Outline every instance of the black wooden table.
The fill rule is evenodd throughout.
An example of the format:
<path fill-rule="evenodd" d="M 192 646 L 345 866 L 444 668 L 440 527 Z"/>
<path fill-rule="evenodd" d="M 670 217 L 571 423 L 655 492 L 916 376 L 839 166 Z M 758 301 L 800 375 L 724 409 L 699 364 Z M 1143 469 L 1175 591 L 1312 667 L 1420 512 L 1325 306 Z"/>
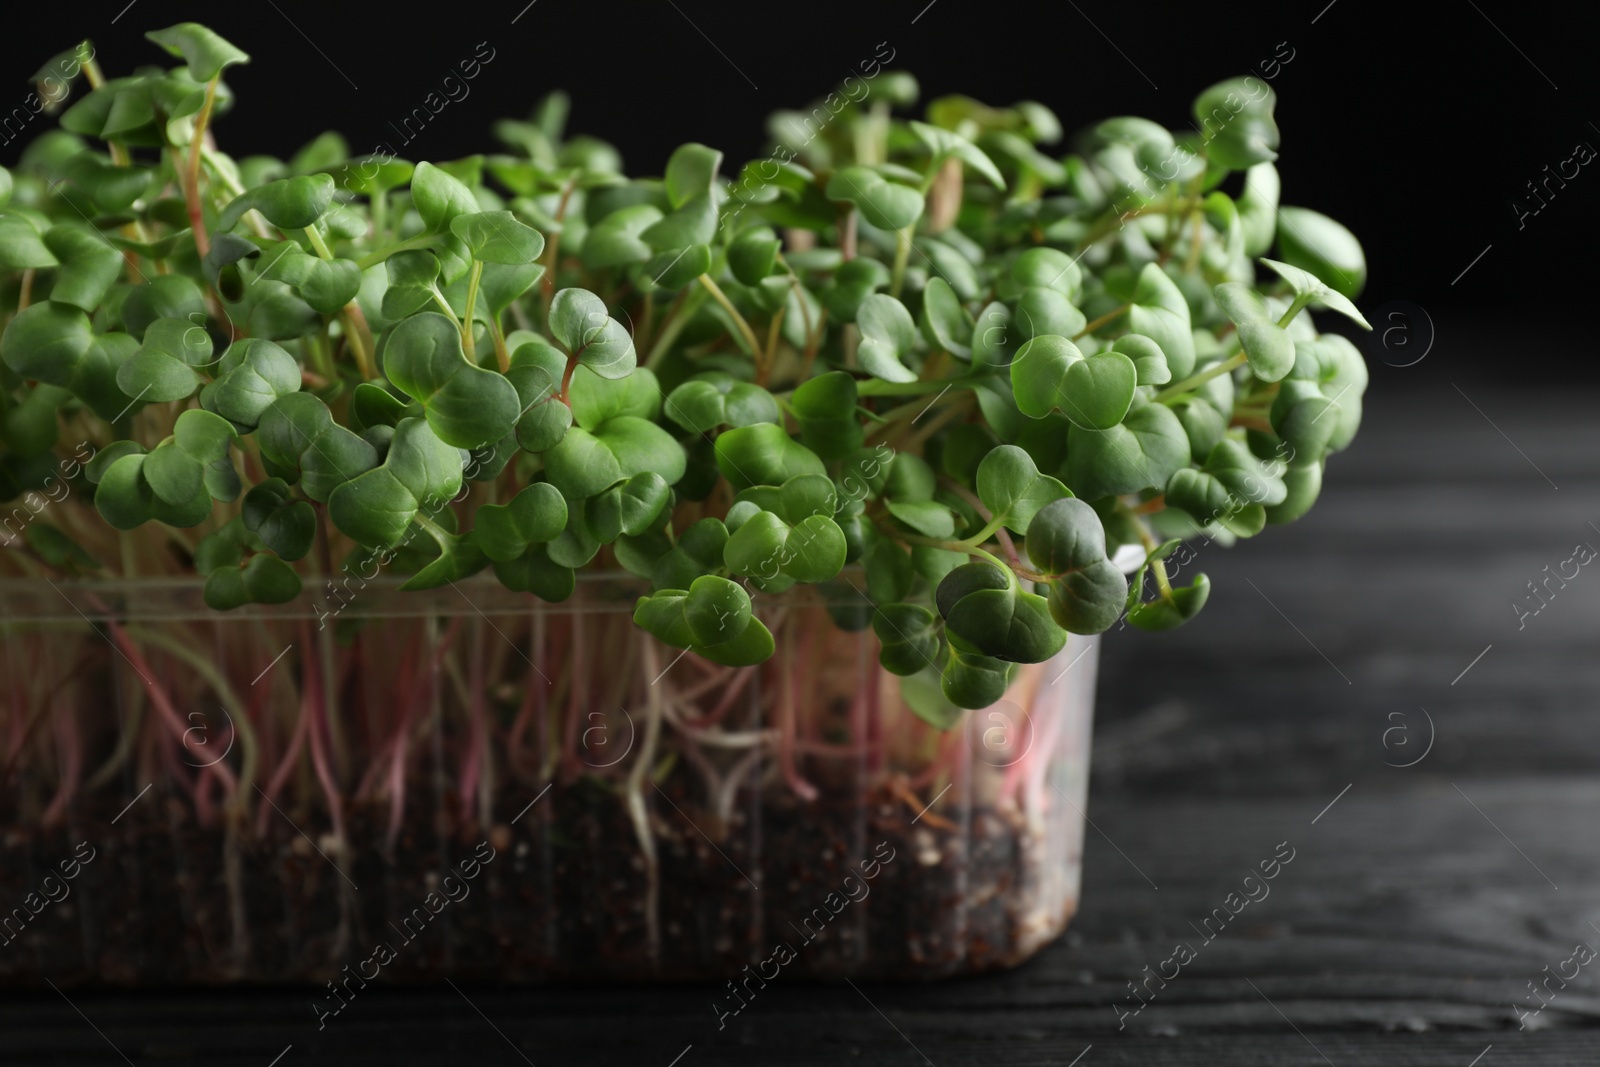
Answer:
<path fill-rule="evenodd" d="M 1506 1066 L 1600 1064 L 1600 961 L 1587 958 L 1600 943 L 1600 568 L 1565 563 L 1583 541 L 1600 548 L 1600 427 L 1589 395 L 1510 392 L 1450 377 L 1434 360 L 1427 374 L 1378 368 L 1359 442 L 1331 465 L 1323 498 L 1308 520 L 1232 550 L 1208 547 L 1196 563 L 1216 584 L 1201 623 L 1169 635 L 1116 634 L 1104 646 L 1082 911 L 1063 940 L 1017 972 L 926 987 L 775 985 L 719 1032 L 708 988 L 370 990 L 323 1034 L 302 991 L 11 995 L 0 1001 L 0 1062 L 100 1065 L 192 1059 L 214 1064 L 617 1064 L 694 1067 L 722 1064 L 1042 1065 L 1181 1064 Z M 1580 569 L 1535 615 L 1511 607 L 1550 573 Z M 1293 858 L 1264 891 L 1247 870 L 1292 848 Z"/>

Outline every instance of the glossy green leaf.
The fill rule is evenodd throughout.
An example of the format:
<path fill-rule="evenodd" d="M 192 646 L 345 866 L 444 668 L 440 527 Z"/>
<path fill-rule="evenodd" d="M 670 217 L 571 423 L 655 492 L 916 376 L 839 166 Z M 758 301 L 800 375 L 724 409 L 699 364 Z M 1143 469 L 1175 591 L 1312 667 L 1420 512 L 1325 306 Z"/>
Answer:
<path fill-rule="evenodd" d="M 56 266 L 59 261 L 46 245 L 40 231 L 23 215 L 8 214 L 0 216 L 0 267 L 9 270 L 19 270 L 31 268 L 48 268 Z"/>
<path fill-rule="evenodd" d="M 1203 463 L 1216 443 L 1221 440 L 1227 431 L 1227 418 L 1210 401 L 1198 396 L 1193 396 L 1172 402 L 1171 408 L 1179 420 L 1190 443 L 1191 458 L 1198 463 Z"/>
<path fill-rule="evenodd" d="M 1345 226 L 1326 216 L 1306 208 L 1283 206 L 1278 209 L 1276 234 L 1282 260 L 1314 275 L 1334 291 L 1352 300 L 1360 294 L 1366 281 L 1367 264 L 1359 241 Z"/>
<path fill-rule="evenodd" d="M 756 485 L 780 485 L 791 477 L 802 474 L 822 474 L 826 472 L 822 460 L 808 448 L 796 441 L 779 425 L 772 423 L 762 423 L 725 431 L 717 437 L 715 447 L 717 466 L 737 491 Z"/>
<path fill-rule="evenodd" d="M 105 467 L 100 474 L 94 500 L 96 509 L 104 520 L 116 530 L 131 530 L 153 518 L 155 493 L 143 475 L 143 466 L 147 457 L 142 454 L 124 454 Z"/>
<path fill-rule="evenodd" d="M 1156 343 L 1164 354 L 1171 377 L 1182 380 L 1192 373 L 1196 358 L 1188 304 L 1172 279 L 1155 263 L 1145 264 L 1139 275 L 1132 306 L 1128 314 L 1128 325 L 1131 331 L 1148 337 Z"/>
<path fill-rule="evenodd" d="M 372 382 L 362 382 L 357 385 L 351 394 L 351 410 L 355 423 L 362 429 L 377 425 L 395 426 L 403 417 L 422 415 L 420 406 L 408 403 L 378 383 Z"/>
<path fill-rule="evenodd" d="M 667 433 L 653 423 L 633 416 L 618 416 L 589 432 L 580 427 L 571 428 L 557 445 L 544 454 L 549 479 L 570 500 L 584 499 L 601 492 L 618 481 L 646 471 L 659 475 L 671 486 L 684 475 L 686 463 L 683 452 Z"/>
<path fill-rule="evenodd" d="M 1037 512 L 1028 528 L 1025 546 L 1030 560 L 1043 573 L 1055 576 L 1048 589 L 1049 611 L 1058 624 L 1072 633 L 1098 633 L 1110 627 L 1121 614 L 1128 586 L 1121 572 L 1111 563 L 1106 550 L 1105 529 L 1094 509 L 1078 499 L 1064 499 L 1048 504 Z"/>
<path fill-rule="evenodd" d="M 1344 315 L 1367 330 L 1372 328 L 1356 306 L 1342 293 L 1326 285 L 1320 278 L 1308 271 L 1286 263 L 1264 258 L 1260 261 L 1270 267 L 1282 277 L 1296 294 L 1314 305 L 1324 307 Z"/>
<path fill-rule="evenodd" d="M 219 231 L 231 230 L 248 210 L 254 209 L 274 225 L 285 231 L 308 228 L 322 218 L 331 203 L 336 187 L 333 177 L 326 173 L 279 179 L 245 192 L 229 202 L 218 216 L 217 227 Z"/>
<path fill-rule="evenodd" d="M 598 222 L 588 232 L 582 248 L 582 257 L 585 265 L 591 269 L 600 269 L 644 262 L 652 258 L 653 250 L 639 235 L 663 218 L 663 212 L 653 204 L 641 203 L 619 209 Z"/>
<path fill-rule="evenodd" d="M 120 315 L 127 332 L 142 340 L 147 328 L 156 321 L 164 318 L 181 319 L 192 325 L 205 323 L 207 313 L 203 294 L 199 286 L 187 276 L 174 273 L 153 276 L 143 283 L 132 288 L 120 305 Z"/>
<path fill-rule="evenodd" d="M 687 588 L 696 577 L 720 569 L 723 565 L 723 556 L 729 537 L 728 530 L 720 519 L 708 517 L 692 524 L 680 534 L 675 544 L 655 560 L 652 577 L 656 588 Z"/>
<path fill-rule="evenodd" d="M 1270 409 L 1270 421 L 1274 431 L 1288 446 L 1296 462 L 1303 465 L 1316 463 L 1324 456 L 1334 435 L 1339 429 L 1338 406 L 1325 395 L 1318 383 L 1297 379 L 1283 381 Z"/>
<path fill-rule="evenodd" d="M 400 588 L 406 592 L 434 588 L 463 580 L 489 566 L 490 560 L 470 537 L 433 534 L 439 549 L 438 554 L 411 576 Z"/>
<path fill-rule="evenodd" d="M 16 455 L 29 457 L 46 455 L 54 449 L 58 436 L 57 410 L 70 395 L 68 390 L 55 386 L 39 384 L 28 390 L 20 401 L 0 409 L 0 440 Z"/>
<path fill-rule="evenodd" d="M 123 256 L 91 226 L 84 223 L 57 223 L 44 235 L 44 242 L 60 264 L 50 295 L 50 302 L 70 305 L 86 312 L 92 312 L 104 300 L 124 269 Z"/>
<path fill-rule="evenodd" d="M 270 478 L 254 486 L 243 498 L 240 515 L 245 528 L 282 559 L 291 561 L 300 559 L 310 550 L 316 531 L 316 515 L 310 503 L 293 499 L 288 486 L 282 479 Z"/>
<path fill-rule="evenodd" d="M 731 571 L 751 577 L 758 582 L 769 582 L 780 576 L 802 582 L 821 582 L 836 576 L 844 567 L 846 548 L 843 533 L 830 515 L 813 514 L 792 525 L 770 511 L 760 511 L 747 521 L 730 537 L 724 552 L 724 561 Z"/>
<path fill-rule="evenodd" d="M 917 338 L 917 327 L 911 315 L 900 301 L 885 294 L 872 294 L 861 301 L 856 320 L 861 336 L 857 351 L 857 359 L 863 369 L 875 377 L 892 382 L 908 382 L 916 380 L 917 374 L 902 363 L 902 358 L 912 350 Z"/>
<path fill-rule="evenodd" d="M 977 710 L 989 707 L 1003 698 L 1009 686 L 1013 668 L 1011 663 L 973 651 L 957 648 L 953 642 L 949 649 L 949 656 L 941 674 L 941 690 L 946 699 L 958 707 Z"/>
<path fill-rule="evenodd" d="M 694 197 L 640 232 L 640 238 L 655 251 L 667 254 L 667 262 L 676 257 L 672 254 L 688 247 L 706 245 L 715 237 L 717 226 L 717 216 L 714 202 L 708 194 Z M 655 277 L 662 268 L 658 268 L 650 273 Z"/>
<path fill-rule="evenodd" d="M 1190 586 L 1172 588 L 1170 596 L 1159 596 L 1149 601 L 1139 602 L 1127 610 L 1127 618 L 1130 625 L 1149 632 L 1162 632 L 1176 628 L 1194 617 L 1202 609 L 1209 597 L 1211 583 L 1204 572 L 1196 575 Z"/>
<path fill-rule="evenodd" d="M 476 448 L 494 442 L 512 431 L 523 409 L 516 389 L 504 375 L 475 366 L 466 359 L 461 346 L 461 334 L 452 321 L 442 315 L 430 312 L 404 319 L 387 337 L 382 352 L 384 373 L 396 387 L 424 405 L 428 423 L 442 440 L 457 447 Z"/>
<path fill-rule="evenodd" d="M 713 255 L 709 245 L 702 243 L 693 243 L 676 249 L 668 249 L 653 256 L 645 268 L 653 285 L 666 290 L 681 289 L 712 269 Z"/>
<path fill-rule="evenodd" d="M 960 359 L 972 359 L 973 323 L 965 311 L 958 296 L 947 281 L 940 277 L 934 277 L 924 287 L 920 321 L 922 334 L 931 347 L 941 349 Z"/>
<path fill-rule="evenodd" d="M 307 304 L 323 315 L 334 315 L 354 298 L 361 287 L 362 275 L 357 263 L 347 259 L 326 260 L 299 251 L 298 247 L 286 242 L 278 253 L 262 259 L 261 276 L 289 284 Z"/>
<path fill-rule="evenodd" d="M 425 230 L 430 233 L 441 233 L 449 230 L 452 219 L 459 215 L 476 212 L 478 205 L 469 188 L 458 179 L 434 164 L 425 161 L 417 164 L 411 180 L 411 196 Z"/>
<path fill-rule="evenodd" d="M 632 373 L 636 365 L 636 357 L 632 339 L 624 327 L 607 313 L 603 302 L 594 294 L 582 289 L 563 289 L 556 293 L 551 305 L 549 323 L 551 332 L 569 354 L 594 373 L 604 378 L 622 378 Z"/>
<path fill-rule="evenodd" d="M 1189 463 L 1189 442 L 1181 424 L 1171 410 L 1159 404 L 1141 404 L 1132 408 L 1121 424 L 1106 430 L 1092 430 L 1073 425 L 1068 436 L 1067 484 L 1078 497 L 1088 500 L 1164 486 L 1172 473 Z"/>
<path fill-rule="evenodd" d="M 947 632 L 960 638 L 978 652 L 1004 661 L 1034 663 L 1041 662 L 1055 655 L 1065 644 L 1066 632 L 1053 620 L 1047 598 L 1009 586 L 1004 588 L 975 590 L 956 600 L 945 617 Z"/>
<path fill-rule="evenodd" d="M 753 286 L 772 273 L 782 246 L 781 242 L 771 230 L 765 227 L 758 227 L 741 232 L 730 245 L 727 254 L 729 267 L 737 280 L 743 284 Z"/>
<path fill-rule="evenodd" d="M 1071 300 L 1077 300 L 1082 290 L 1082 270 L 1075 259 L 1065 253 L 1053 248 L 1038 247 L 1029 249 L 1017 257 L 1011 267 L 1011 278 L 1023 287 L 1036 287 L 1052 290 Z"/>
<path fill-rule="evenodd" d="M 585 429 L 592 429 L 617 416 L 628 415 L 652 421 L 662 409 L 662 396 L 657 376 L 650 370 L 641 366 L 625 377 L 613 379 L 600 376 L 580 365 L 571 379 L 569 395 L 574 421 Z"/>
<path fill-rule="evenodd" d="M 400 542 L 417 511 L 420 503 L 387 466 L 380 466 L 359 475 L 335 489 L 328 499 L 329 518 L 339 530 L 363 545 L 388 547 Z"/>
<path fill-rule="evenodd" d="M 1138 385 L 1164 385 L 1171 380 L 1171 374 L 1164 353 L 1156 342 L 1140 334 L 1128 333 L 1117 339 L 1112 346 L 1112 351 L 1121 352 L 1134 362 Z"/>
<path fill-rule="evenodd" d="M 813 378 L 796 388 L 791 398 L 790 406 L 798 423 L 804 444 L 825 461 L 842 460 L 852 455 L 861 447 L 863 431 L 856 412 L 858 393 L 855 379 L 845 372 L 831 371 Z"/>
<path fill-rule="evenodd" d="M 878 290 L 887 288 L 891 278 L 889 269 L 875 259 L 857 258 L 840 264 L 833 272 L 832 283 L 820 293 L 820 299 L 829 316 L 840 321 L 853 321 L 857 318 L 862 302 Z"/>
<path fill-rule="evenodd" d="M 114 441 L 97 451 L 84 469 L 85 478 L 92 484 L 98 485 L 111 465 L 124 456 L 144 454 L 145 449 L 136 442 L 129 440 Z"/>
<path fill-rule="evenodd" d="M 201 390 L 201 403 L 207 409 L 246 429 L 255 427 L 266 409 L 279 398 L 298 391 L 301 383 L 300 368 L 295 359 L 275 343 L 257 338 L 245 338 L 231 344 L 217 366 L 218 376 Z"/>
<path fill-rule="evenodd" d="M 985 507 L 1007 527 L 1018 533 L 1024 533 L 1039 510 L 1054 501 L 1071 497 L 1071 493 L 1059 480 L 1039 472 L 1032 457 L 1021 448 L 1011 445 L 1000 445 L 986 455 L 976 468 L 975 487 Z"/>
<path fill-rule="evenodd" d="M 20 377 L 61 386 L 69 385 L 78 364 L 85 356 L 93 342 L 93 333 L 89 320 L 82 311 L 69 305 L 46 302 L 33 305 L 13 316 L 0 337 L 0 359 Z"/>
<path fill-rule="evenodd" d="M 678 147 L 668 161 L 665 174 L 665 186 L 669 201 L 675 208 L 696 197 L 710 194 L 714 186 L 724 153 L 701 144 L 689 143 Z"/>
<path fill-rule="evenodd" d="M 207 280 L 225 300 L 238 302 L 244 295 L 247 286 L 237 264 L 247 259 L 258 259 L 261 255 L 261 249 L 253 242 L 242 236 L 229 233 L 219 233 L 214 236 L 211 246 L 202 260 L 202 270 Z"/>
<path fill-rule="evenodd" d="M 974 366 L 1005 366 L 1011 362 L 1015 350 L 1026 338 L 1021 337 L 1018 331 L 1012 329 L 1012 313 L 1003 303 L 993 302 L 984 307 L 974 322 L 971 359 Z"/>
<path fill-rule="evenodd" d="M 1005 180 L 991 159 L 979 148 L 960 134 L 913 120 L 910 124 L 913 131 L 928 149 L 933 158 L 929 167 L 935 166 L 945 158 L 955 158 L 983 177 L 998 189 L 1005 189 Z"/>
<path fill-rule="evenodd" d="M 1250 258 L 1259 257 L 1271 247 L 1276 232 L 1277 214 L 1281 185 L 1281 180 L 1274 163 L 1264 162 L 1250 167 L 1244 173 L 1244 187 L 1236 203 L 1243 237 L 1243 252 Z"/>
<path fill-rule="evenodd" d="M 1265 382 L 1277 382 L 1293 367 L 1295 356 L 1294 344 L 1286 330 L 1278 326 L 1261 296 L 1248 286 L 1237 282 L 1227 282 L 1215 286 L 1214 295 L 1218 305 L 1236 327 L 1239 338 L 1253 374 Z"/>
<path fill-rule="evenodd" d="M 1243 443 L 1226 437 L 1216 445 L 1208 457 L 1203 469 L 1218 478 L 1233 495 L 1252 504 L 1275 505 L 1283 502 L 1286 492 L 1280 474 L 1255 457 Z"/>
<path fill-rule="evenodd" d="M 570 597 L 575 589 L 575 574 L 572 568 L 561 566 L 551 560 L 544 546 L 529 548 L 522 556 L 510 561 L 493 563 L 494 573 L 504 586 L 514 591 L 530 593 L 548 602 L 561 602 Z"/>
<path fill-rule="evenodd" d="M 463 452 L 437 436 L 430 423 L 411 417 L 402 421 L 395 427 L 395 434 L 382 466 L 391 471 L 416 499 L 431 512 L 444 502 L 456 496 L 462 486 L 464 459 Z"/>
<path fill-rule="evenodd" d="M 837 171 L 827 184 L 826 194 L 831 200 L 851 202 L 869 224 L 881 230 L 899 230 L 912 225 L 922 214 L 924 203 L 922 195 L 916 190 L 886 179 L 875 171 L 861 166 L 848 166 Z"/>
<path fill-rule="evenodd" d="M 698 433 L 706 433 L 722 425 L 738 427 L 764 422 L 776 422 L 781 418 L 778 405 L 767 390 L 747 382 L 742 382 L 723 372 L 708 372 L 686 381 L 667 395 L 661 409 L 672 421 L 687 430 Z"/>
<path fill-rule="evenodd" d="M 573 422 L 572 409 L 557 396 L 556 384 L 547 371 L 536 366 L 513 366 L 507 374 L 518 394 L 520 409 L 514 432 L 517 443 L 524 450 L 536 453 L 548 450 L 560 442 Z"/>
<path fill-rule="evenodd" d="M 611 543 L 620 535 L 639 536 L 651 529 L 671 499 L 671 490 L 661 475 L 645 470 L 591 498 L 586 502 L 586 519 L 591 531 L 601 543 Z"/>
<path fill-rule="evenodd" d="M 189 75 L 197 82 L 205 82 L 217 76 L 229 66 L 248 63 L 250 56 L 205 26 L 194 22 L 182 22 L 161 30 L 146 32 L 146 38 L 161 46 L 172 55 L 185 58 Z"/>
<path fill-rule="evenodd" d="M 1086 317 L 1068 298 L 1056 290 L 1030 286 L 1021 291 L 1016 302 L 1014 318 L 1017 341 L 1021 342 L 1044 335 L 1056 335 L 1066 338 L 1077 336 L 1086 326 Z"/>
<path fill-rule="evenodd" d="M 1320 493 L 1324 466 L 1318 462 L 1300 466 L 1291 466 L 1284 472 L 1285 496 L 1283 503 L 1265 508 L 1267 522 L 1271 524 L 1284 524 L 1300 518 L 1312 507 Z"/>
<path fill-rule="evenodd" d="M 903 676 L 913 675 L 927 668 L 936 666 L 940 645 L 936 615 L 921 604 L 892 603 L 880 606 L 872 615 L 872 627 L 880 642 L 879 660 L 881 665 L 892 673 Z"/>
<path fill-rule="evenodd" d="M 742 633 L 728 641 L 713 645 L 696 646 L 695 651 L 703 657 L 724 666 L 735 667 L 751 666 L 770 659 L 775 649 L 775 643 L 771 633 L 759 619 L 752 617 Z"/>
<path fill-rule="evenodd" d="M 942 540 L 953 536 L 955 529 L 955 517 L 949 507 L 933 501 L 906 501 L 888 500 L 884 504 L 891 515 L 913 531 L 924 536 Z"/>
<path fill-rule="evenodd" d="M 299 576 L 287 563 L 275 556 L 263 553 L 252 556 L 241 570 L 238 566 L 221 568 L 211 572 L 205 584 L 204 598 L 208 606 L 216 610 L 229 610 L 251 602 L 271 604 L 286 603 L 300 595 L 302 585 Z"/>
<path fill-rule="evenodd" d="M 1232 79 L 1213 85 L 1198 96 L 1194 103 L 1193 112 L 1209 161 L 1230 170 L 1243 170 L 1254 165 L 1276 160 L 1280 134 L 1273 117 L 1276 95 L 1262 80 L 1250 77 Z"/>
<path fill-rule="evenodd" d="M 1085 358 L 1075 344 L 1061 336 L 1048 335 L 1032 338 L 1019 349 L 1010 369 L 1013 392 L 1020 411 L 1036 419 L 1060 409 L 1074 425 L 1087 429 L 1107 430 L 1121 422 L 1134 400 L 1138 373 L 1133 361 L 1121 352 L 1111 351 Z"/>
<path fill-rule="evenodd" d="M 530 263 L 537 259 L 544 247 L 544 238 L 539 232 L 517 220 L 510 211 L 500 210 L 457 214 L 449 220 L 450 231 L 464 243 L 474 258 L 489 263 L 516 265 Z"/>

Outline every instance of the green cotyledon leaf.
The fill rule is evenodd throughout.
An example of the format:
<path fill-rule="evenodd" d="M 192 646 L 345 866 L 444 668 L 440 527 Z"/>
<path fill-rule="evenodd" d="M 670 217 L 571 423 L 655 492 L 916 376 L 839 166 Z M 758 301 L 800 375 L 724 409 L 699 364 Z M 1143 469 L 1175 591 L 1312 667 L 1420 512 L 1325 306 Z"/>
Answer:
<path fill-rule="evenodd" d="M 460 329 L 442 314 L 427 312 L 406 318 L 387 336 L 381 355 L 385 374 L 400 390 L 423 405 L 428 423 L 441 440 L 461 448 L 476 448 L 497 441 L 511 431 L 522 411 L 517 390 L 504 375 L 473 365 L 463 354 Z"/>

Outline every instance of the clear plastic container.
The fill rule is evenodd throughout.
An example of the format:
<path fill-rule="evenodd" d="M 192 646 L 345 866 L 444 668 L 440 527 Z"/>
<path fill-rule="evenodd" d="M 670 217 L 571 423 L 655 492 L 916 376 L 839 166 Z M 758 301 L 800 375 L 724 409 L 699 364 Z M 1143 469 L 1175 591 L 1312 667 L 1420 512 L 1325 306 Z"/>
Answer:
<path fill-rule="evenodd" d="M 381 980 L 730 979 L 752 974 L 921 980 L 1017 965 L 1061 932 L 1077 905 L 1097 640 L 1074 636 L 1055 661 L 1023 667 L 1005 700 L 940 732 L 910 710 L 900 679 L 881 670 L 868 628 L 868 605 L 846 583 L 834 602 L 815 590 L 756 600 L 779 648 L 769 663 L 736 671 L 659 644 L 632 626 L 633 580 L 590 576 L 568 602 L 552 606 L 478 579 L 422 593 L 400 593 L 387 578 L 326 588 L 295 604 L 211 613 L 193 581 L 95 584 L 0 581 L 0 753 L 0 980 L 127 984 Z"/>

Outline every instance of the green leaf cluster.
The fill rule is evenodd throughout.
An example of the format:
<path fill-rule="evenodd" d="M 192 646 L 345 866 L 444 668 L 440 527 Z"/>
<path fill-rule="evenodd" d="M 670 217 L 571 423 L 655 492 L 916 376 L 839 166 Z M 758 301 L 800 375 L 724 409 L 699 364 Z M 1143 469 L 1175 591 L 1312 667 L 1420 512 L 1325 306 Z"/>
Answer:
<path fill-rule="evenodd" d="M 323 134 L 285 160 L 249 153 L 248 130 L 231 129 L 229 76 L 250 57 L 210 30 L 189 22 L 148 35 L 173 64 L 88 85 L 0 182 L 0 492 L 17 497 L 50 473 L 53 451 L 87 434 L 98 453 L 76 472 L 101 519 L 130 538 L 150 526 L 165 558 L 193 563 L 215 608 L 293 599 L 310 561 L 365 545 L 423 589 L 487 571 L 508 588 L 552 601 L 572 596 L 579 569 L 628 571 L 645 587 L 633 618 L 659 640 L 735 668 L 764 661 L 775 648 L 765 597 L 813 585 L 846 626 L 874 630 L 884 669 L 906 677 L 911 706 L 941 728 L 1002 698 L 1021 668 L 1119 623 L 1165 631 L 1196 616 L 1210 592 L 1204 575 L 1175 587 L 1166 567 L 1181 538 L 1246 538 L 1306 513 L 1318 496 L 1326 465 L 1357 433 L 1368 372 L 1358 350 L 1319 316 L 1360 327 L 1366 264 L 1357 238 L 1327 216 L 1282 202 L 1274 93 L 1251 78 L 1221 82 L 1197 96 L 1189 130 L 1127 116 L 1103 120 L 1060 149 L 1062 123 L 1038 102 L 998 109 L 961 95 L 932 100 L 914 118 L 915 79 L 883 71 L 869 106 L 837 99 L 832 121 L 799 144 L 793 112 L 773 117 L 774 153 L 733 168 L 709 145 L 682 145 L 659 174 L 628 175 L 611 145 L 565 132 L 565 96 L 495 127 L 501 145 L 466 159 L 412 162 L 383 151 L 354 158 L 338 134 Z M 42 567 L 82 567 L 87 556 L 41 535 L 28 540 Z"/>

